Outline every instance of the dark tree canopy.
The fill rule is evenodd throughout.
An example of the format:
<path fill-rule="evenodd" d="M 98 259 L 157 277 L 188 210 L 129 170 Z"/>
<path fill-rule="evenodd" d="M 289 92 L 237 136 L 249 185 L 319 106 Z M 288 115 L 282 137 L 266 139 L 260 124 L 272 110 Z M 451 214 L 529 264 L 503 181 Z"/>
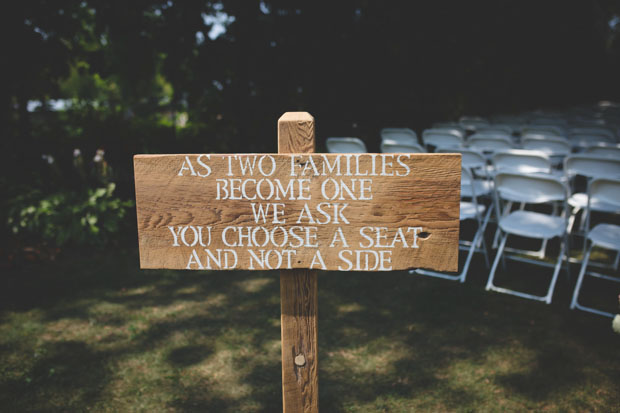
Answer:
<path fill-rule="evenodd" d="M 359 136 L 368 142 L 370 150 L 378 150 L 378 130 L 386 126 L 407 126 L 419 130 L 439 120 L 450 120 L 464 114 L 490 115 L 542 108 L 559 108 L 600 99 L 617 99 L 620 95 L 620 25 L 616 25 L 620 7 L 613 1 L 545 1 L 409 2 L 350 0 L 333 2 L 266 0 L 262 1 L 162 1 L 152 0 L 99 2 L 30 0 L 12 4 L 5 16 L 10 34 L 5 60 L 3 125 L 6 129 L 3 152 L 11 164 L 28 161 L 20 148 L 38 148 L 30 161 L 38 162 L 41 152 L 67 152 L 75 146 L 91 151 L 103 146 L 129 182 L 131 154 L 138 152 L 275 151 L 275 120 L 286 110 L 307 110 L 317 118 L 319 145 L 329 135 Z M 70 109 L 60 113 L 49 108 L 56 98 L 71 102 Z M 44 104 L 32 112 L 26 109 L 35 101 Z M 215 37 L 218 26 L 226 29 Z"/>

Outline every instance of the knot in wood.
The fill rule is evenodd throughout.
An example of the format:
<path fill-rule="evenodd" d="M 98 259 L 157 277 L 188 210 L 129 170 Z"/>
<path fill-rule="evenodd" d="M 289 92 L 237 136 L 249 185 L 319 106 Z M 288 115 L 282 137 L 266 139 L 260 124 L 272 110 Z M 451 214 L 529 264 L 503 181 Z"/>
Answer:
<path fill-rule="evenodd" d="M 304 355 L 302 354 L 300 354 L 296 356 L 294 360 L 295 364 L 300 367 L 305 365 L 306 361 Z"/>

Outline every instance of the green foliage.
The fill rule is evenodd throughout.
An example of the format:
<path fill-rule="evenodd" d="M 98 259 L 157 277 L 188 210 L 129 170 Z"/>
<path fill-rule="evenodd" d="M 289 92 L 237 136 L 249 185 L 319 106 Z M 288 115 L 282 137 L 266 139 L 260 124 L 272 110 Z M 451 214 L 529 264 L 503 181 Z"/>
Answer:
<path fill-rule="evenodd" d="M 620 15 L 618 1 L 575 2 L 452 2 L 449 7 L 440 2 L 373 2 L 357 0 L 324 4 L 311 0 L 243 2 L 229 0 L 112 2 L 32 0 L 13 4 L 5 10 L 6 30 L 12 35 L 3 55 L 7 74 L 1 78 L 0 147 L 0 222 L 7 223 L 8 199 L 34 199 L 31 203 L 12 204 L 12 219 L 18 222 L 21 211 L 60 199 L 57 209 L 82 204 L 92 191 L 114 181 L 119 199 L 133 198 L 132 155 L 138 153 L 275 152 L 275 121 L 284 111 L 307 110 L 318 119 L 317 142 L 319 149 L 326 136 L 358 136 L 374 151 L 379 150 L 379 129 L 388 126 L 408 126 L 418 131 L 434 123 L 467 114 L 488 115 L 548 107 L 560 107 L 602 98 L 616 100 L 620 95 L 620 24 L 611 24 Z M 94 166 L 92 156 L 101 148 L 108 158 Z M 90 155 L 81 160 L 70 157 L 75 147 Z M 58 161 L 52 164 L 41 162 L 42 154 Z"/>
<path fill-rule="evenodd" d="M 15 198 L 10 204 L 8 218 L 8 224 L 13 234 L 23 237 L 33 239 L 40 238 L 57 246 L 63 246 L 68 244 L 85 245 L 102 245 L 110 241 L 122 226 L 123 220 L 129 208 L 133 207 L 133 200 L 123 200 L 114 196 L 115 184 L 110 182 L 106 187 L 95 188 L 80 192 L 72 191 L 56 192 L 45 196 L 41 191 L 35 190 Z"/>

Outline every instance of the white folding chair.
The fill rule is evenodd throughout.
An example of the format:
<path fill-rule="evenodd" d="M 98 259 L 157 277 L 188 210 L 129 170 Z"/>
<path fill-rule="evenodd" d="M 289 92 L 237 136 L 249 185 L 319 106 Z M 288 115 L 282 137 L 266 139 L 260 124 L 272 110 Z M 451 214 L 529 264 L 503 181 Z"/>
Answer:
<path fill-rule="evenodd" d="M 467 145 L 469 148 L 483 153 L 489 157 L 495 152 L 514 148 L 515 144 L 509 137 L 498 135 L 489 135 L 473 134 L 467 141 Z"/>
<path fill-rule="evenodd" d="M 557 179 L 561 180 L 565 179 L 563 172 L 553 168 L 552 163 L 548 155 L 540 151 L 524 150 L 515 149 L 495 153 L 492 158 L 493 167 L 496 172 L 509 172 L 521 174 L 541 174 L 544 176 L 552 176 Z M 547 241 L 543 240 L 540 248 L 537 252 L 536 256 L 541 259 L 545 257 Z M 493 248 L 496 248 L 499 241 L 499 228 L 495 234 L 493 242 Z M 516 252 L 523 252 L 522 250 L 506 248 L 507 251 Z M 525 204 L 521 204 L 520 208 L 524 208 Z"/>
<path fill-rule="evenodd" d="M 331 137 L 326 139 L 326 146 L 329 153 L 366 153 L 367 151 L 366 147 L 363 141 L 358 138 L 354 137 Z"/>
<path fill-rule="evenodd" d="M 503 173 L 499 172 L 495 177 L 495 203 L 499 220 L 498 224 L 501 239 L 499 247 L 488 278 L 486 289 L 518 296 L 524 298 L 551 303 L 553 292 L 562 263 L 568 249 L 567 226 L 567 216 L 546 214 L 541 212 L 522 210 L 510 211 L 507 207 L 502 211 L 502 201 L 506 201 L 536 205 L 562 203 L 564 213 L 568 196 L 568 189 L 563 182 L 550 176 Z M 560 250 L 555 265 L 542 261 L 530 259 L 519 256 L 510 256 L 506 253 L 506 258 L 544 266 L 550 266 L 554 268 L 552 277 L 546 294 L 542 296 L 526 293 L 494 285 L 494 279 L 499 261 L 504 257 L 507 240 L 509 235 L 545 240 L 559 237 L 561 241 Z"/>
<path fill-rule="evenodd" d="M 459 240 L 459 249 L 468 251 L 464 266 L 459 274 L 453 274 L 437 272 L 429 270 L 421 269 L 412 270 L 411 273 L 416 273 L 456 281 L 465 282 L 466 277 L 474 254 L 476 252 L 482 252 L 484 256 L 487 269 L 489 264 L 487 248 L 484 239 L 484 234 L 491 210 L 490 206 L 488 207 L 483 204 L 478 203 L 478 195 L 476 192 L 475 180 L 469 168 L 462 166 L 461 188 L 469 188 L 465 191 L 461 191 L 471 195 L 471 201 L 460 201 L 460 221 L 475 220 L 477 224 L 477 228 L 472 240 Z"/>
<path fill-rule="evenodd" d="M 592 145 L 585 148 L 584 153 L 587 154 L 607 157 L 611 158 L 620 159 L 620 145 L 611 145 L 600 144 L 596 145 Z"/>
<path fill-rule="evenodd" d="M 596 178 L 601 178 L 620 179 L 620 158 L 616 159 L 609 158 L 587 154 L 578 154 L 569 156 L 564 160 L 564 172 L 569 180 L 569 182 L 574 182 L 575 176 L 582 176 L 586 178 L 590 181 Z M 568 200 L 568 205 L 572 208 L 569 220 L 569 229 L 571 233 L 576 233 L 574 226 L 574 222 L 578 213 L 586 208 L 588 204 L 588 197 L 586 193 L 574 191 Z M 614 213 L 616 209 L 615 205 L 610 205 L 604 202 L 594 201 L 591 205 L 591 209 L 600 212 L 607 212 Z M 579 232 L 583 230 L 587 214 L 583 213 L 579 228 Z"/>
<path fill-rule="evenodd" d="M 551 159 L 554 165 L 560 165 L 565 157 L 571 153 L 571 146 L 567 139 L 559 136 L 555 137 L 541 137 L 529 135 L 523 137 L 521 141 L 522 149 L 529 150 L 541 151 L 547 154 Z"/>
<path fill-rule="evenodd" d="M 418 138 L 416 133 L 412 130 L 408 128 L 383 128 L 380 133 L 382 141 L 386 140 L 390 140 L 399 142 L 407 144 L 413 143 L 418 144 Z"/>
<path fill-rule="evenodd" d="M 423 143 L 427 149 L 432 145 L 436 150 L 440 148 L 456 148 L 464 146 L 464 141 L 462 137 L 455 134 L 447 132 L 442 129 L 428 129 L 423 131 L 422 138 Z"/>
<path fill-rule="evenodd" d="M 455 135 L 463 139 L 465 138 L 466 134 L 465 130 L 461 127 L 460 127 L 458 123 L 454 123 L 454 125 L 443 123 L 437 123 L 432 125 L 433 127 L 424 131 L 423 134 L 428 131 L 430 133 L 438 132 L 450 134 Z"/>
<path fill-rule="evenodd" d="M 611 281 L 620 282 L 620 276 L 618 276 L 618 260 L 616 260 L 615 267 L 615 276 L 594 272 L 588 272 L 587 270 L 591 255 L 592 249 L 596 247 L 615 252 L 617 257 L 620 256 L 620 225 L 605 223 L 600 223 L 590 230 L 587 231 L 585 242 L 589 245 L 585 253 L 574 291 L 570 307 L 572 309 L 577 309 L 609 317 L 614 317 L 614 314 L 583 305 L 578 302 L 580 292 L 582 287 L 583 281 L 586 275 Z M 616 206 L 616 209 L 620 211 L 620 180 L 615 180 L 600 178 L 592 181 L 589 186 L 589 200 L 587 208 L 588 217 L 590 217 L 590 208 L 593 203 L 600 202 Z M 591 225 L 588 221 L 587 228 Z"/>
<path fill-rule="evenodd" d="M 510 172 L 528 174 L 537 174 L 550 175 L 557 179 L 563 180 L 565 177 L 563 172 L 553 168 L 553 164 L 549 156 L 543 151 L 520 149 L 514 149 L 496 152 L 491 159 L 495 172 Z"/>
<path fill-rule="evenodd" d="M 381 153 L 425 153 L 426 151 L 422 146 L 417 143 L 411 142 L 402 142 L 388 139 L 384 139 L 381 144 Z"/>

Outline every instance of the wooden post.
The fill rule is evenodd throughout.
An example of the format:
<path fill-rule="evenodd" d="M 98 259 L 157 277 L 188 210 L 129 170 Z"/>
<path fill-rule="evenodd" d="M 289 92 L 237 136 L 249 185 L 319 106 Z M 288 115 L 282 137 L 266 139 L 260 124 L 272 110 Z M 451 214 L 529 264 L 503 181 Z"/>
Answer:
<path fill-rule="evenodd" d="M 201 270 L 280 270 L 283 410 L 287 413 L 318 412 L 317 274 L 314 268 L 333 271 L 387 271 L 412 268 L 426 268 L 441 271 L 456 271 L 458 266 L 459 202 L 461 154 L 329 154 L 311 155 L 315 149 L 315 124 L 311 115 L 304 112 L 288 112 L 278 120 L 278 154 L 170 154 L 134 156 L 135 181 L 141 268 L 159 268 Z M 279 184 L 270 193 L 268 188 L 270 179 Z M 320 207 L 328 207 L 328 215 Z"/>
<path fill-rule="evenodd" d="M 280 271 L 281 305 L 282 376 L 283 408 L 284 413 L 318 412 L 318 354 L 317 331 L 318 327 L 317 276 L 316 270 L 295 269 Z M 308 112 L 286 112 L 278 121 L 278 153 L 313 153 L 315 149 L 315 134 L 314 119 Z"/>

